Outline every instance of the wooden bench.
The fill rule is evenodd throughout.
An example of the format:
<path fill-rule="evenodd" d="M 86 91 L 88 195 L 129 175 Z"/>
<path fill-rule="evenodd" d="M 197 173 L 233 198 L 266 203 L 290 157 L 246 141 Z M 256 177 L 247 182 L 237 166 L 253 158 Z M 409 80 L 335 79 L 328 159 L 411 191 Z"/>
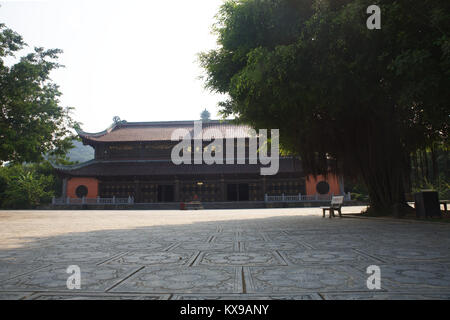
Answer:
<path fill-rule="evenodd" d="M 446 215 L 448 211 L 447 209 L 447 205 L 450 204 L 450 200 L 440 200 L 440 206 L 443 205 L 444 207 L 444 211 Z"/>
<path fill-rule="evenodd" d="M 343 204 L 344 200 L 344 196 L 333 196 L 329 207 L 321 207 L 321 208 L 323 211 L 323 217 L 327 216 L 326 215 L 326 211 L 328 210 L 330 212 L 329 217 L 330 218 L 334 217 L 335 216 L 334 213 L 335 210 L 338 211 L 339 215 L 339 217 L 342 217 L 341 208 Z"/>

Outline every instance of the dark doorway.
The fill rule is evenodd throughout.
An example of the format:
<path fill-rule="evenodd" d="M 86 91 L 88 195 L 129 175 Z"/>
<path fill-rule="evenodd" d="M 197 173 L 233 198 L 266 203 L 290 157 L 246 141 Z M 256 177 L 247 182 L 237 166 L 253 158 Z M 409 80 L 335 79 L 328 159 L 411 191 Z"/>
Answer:
<path fill-rule="evenodd" d="M 227 187 L 227 201 L 238 201 L 238 185 L 236 184 L 228 184 Z"/>
<path fill-rule="evenodd" d="M 249 201 L 249 185 L 247 184 L 239 184 L 238 187 L 238 201 Z"/>
<path fill-rule="evenodd" d="M 227 187 L 227 201 L 249 201 L 249 185 L 247 184 L 228 184 Z"/>
<path fill-rule="evenodd" d="M 158 185 L 157 200 L 159 202 L 173 202 L 174 200 L 174 186 L 172 185 Z"/>

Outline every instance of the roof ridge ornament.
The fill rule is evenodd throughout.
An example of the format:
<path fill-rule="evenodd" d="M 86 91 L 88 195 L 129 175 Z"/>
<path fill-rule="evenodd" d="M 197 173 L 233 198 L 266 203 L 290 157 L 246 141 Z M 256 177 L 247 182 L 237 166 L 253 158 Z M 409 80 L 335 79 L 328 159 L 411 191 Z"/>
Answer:
<path fill-rule="evenodd" d="M 105 135 L 109 133 L 115 129 L 116 128 L 128 123 L 126 120 L 121 120 L 119 116 L 114 116 L 113 119 L 113 123 L 106 129 L 100 132 L 94 133 L 89 133 L 84 131 L 79 127 L 75 128 L 77 134 L 83 137 L 100 137 Z"/>
<path fill-rule="evenodd" d="M 120 127 L 122 125 L 127 123 L 127 121 L 125 120 L 120 120 L 122 119 L 118 116 L 114 116 L 113 119 L 113 126 L 112 130 L 116 129 L 114 128 L 116 127 Z"/>

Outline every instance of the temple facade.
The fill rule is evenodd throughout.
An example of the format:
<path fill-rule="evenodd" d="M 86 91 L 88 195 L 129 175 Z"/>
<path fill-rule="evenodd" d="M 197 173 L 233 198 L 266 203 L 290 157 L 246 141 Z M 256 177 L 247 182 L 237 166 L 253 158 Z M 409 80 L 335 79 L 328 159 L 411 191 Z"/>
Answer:
<path fill-rule="evenodd" d="M 88 162 L 72 166 L 56 167 L 57 172 L 63 179 L 62 196 L 67 198 L 125 198 L 132 197 L 135 203 L 149 203 L 186 202 L 196 199 L 206 202 L 264 201 L 266 195 L 284 195 L 344 194 L 342 179 L 330 175 L 325 179 L 321 177 L 305 177 L 299 160 L 292 157 L 280 157 L 278 174 L 270 176 L 261 175 L 262 164 L 250 164 L 250 160 L 242 164 L 206 164 L 174 164 L 171 159 L 172 149 L 179 143 L 171 139 L 174 131 L 178 129 L 194 130 L 194 121 L 150 122 L 134 122 L 118 121 L 103 132 L 95 133 L 77 132 L 84 144 L 92 146 L 95 150 L 95 158 Z M 247 158 L 250 136 L 250 127 L 243 125 L 238 125 L 225 121 L 209 121 L 203 123 L 202 131 L 210 129 L 218 130 L 229 138 L 244 141 Z M 193 142 L 187 151 L 191 151 L 199 146 Z M 202 148 L 208 148 L 209 141 L 201 141 Z M 223 150 L 215 150 L 226 155 L 225 145 Z M 233 156 L 238 154 L 235 149 Z"/>

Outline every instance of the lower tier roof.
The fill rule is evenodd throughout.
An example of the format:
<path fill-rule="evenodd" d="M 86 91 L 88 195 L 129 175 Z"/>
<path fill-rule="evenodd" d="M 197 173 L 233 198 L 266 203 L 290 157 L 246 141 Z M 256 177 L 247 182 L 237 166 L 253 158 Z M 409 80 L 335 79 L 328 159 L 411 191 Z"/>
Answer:
<path fill-rule="evenodd" d="M 216 164 L 211 165 L 203 164 L 199 165 L 189 164 L 175 165 L 169 160 L 144 160 L 122 161 L 107 161 L 93 160 L 82 164 L 71 166 L 54 166 L 58 173 L 70 176 L 86 177 L 129 176 L 187 175 L 220 174 L 259 174 L 262 167 L 269 167 L 258 164 L 245 164 L 235 164 L 231 165 L 225 164 L 220 165 Z M 298 173 L 302 171 L 300 161 L 293 158 L 280 158 L 279 167 L 279 173 Z"/>

